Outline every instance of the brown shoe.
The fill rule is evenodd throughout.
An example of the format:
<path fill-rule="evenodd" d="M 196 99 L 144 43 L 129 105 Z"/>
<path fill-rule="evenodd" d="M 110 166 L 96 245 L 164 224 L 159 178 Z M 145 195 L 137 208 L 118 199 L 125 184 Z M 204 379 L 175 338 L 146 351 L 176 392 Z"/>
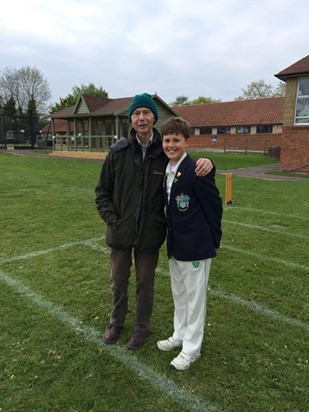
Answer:
<path fill-rule="evenodd" d="M 122 327 L 115 326 L 111 324 L 110 324 L 103 334 L 102 337 L 103 342 L 106 344 L 113 344 L 117 343 L 120 337 L 120 332 L 121 334 Z"/>
<path fill-rule="evenodd" d="M 140 348 L 145 344 L 147 339 L 150 335 L 150 330 L 136 330 L 129 340 L 127 344 L 127 348 L 130 349 L 135 350 Z"/>

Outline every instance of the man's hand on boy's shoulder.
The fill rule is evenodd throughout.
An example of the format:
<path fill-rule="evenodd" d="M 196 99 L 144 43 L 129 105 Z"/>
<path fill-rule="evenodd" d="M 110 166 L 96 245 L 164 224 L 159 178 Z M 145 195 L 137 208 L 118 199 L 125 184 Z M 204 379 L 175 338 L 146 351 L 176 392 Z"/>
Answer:
<path fill-rule="evenodd" d="M 209 158 L 201 158 L 196 161 L 196 165 L 195 172 L 197 176 L 205 176 L 211 172 L 214 167 L 214 166 L 212 162 Z"/>

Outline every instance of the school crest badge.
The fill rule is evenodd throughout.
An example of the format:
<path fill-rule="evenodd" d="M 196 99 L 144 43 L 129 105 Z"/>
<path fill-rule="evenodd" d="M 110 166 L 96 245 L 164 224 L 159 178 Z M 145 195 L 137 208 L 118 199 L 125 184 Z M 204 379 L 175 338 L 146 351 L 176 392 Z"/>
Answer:
<path fill-rule="evenodd" d="M 189 206 L 190 197 L 188 195 L 181 193 L 181 194 L 176 196 L 176 201 L 178 210 L 182 211 L 183 212 L 188 210 Z"/>

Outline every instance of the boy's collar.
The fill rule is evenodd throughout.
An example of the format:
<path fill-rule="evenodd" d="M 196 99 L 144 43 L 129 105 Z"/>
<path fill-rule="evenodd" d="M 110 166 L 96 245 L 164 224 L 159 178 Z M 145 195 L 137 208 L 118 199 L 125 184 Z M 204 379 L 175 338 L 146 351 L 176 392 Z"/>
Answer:
<path fill-rule="evenodd" d="M 177 171 L 178 168 L 181 163 L 187 155 L 186 151 L 179 160 L 175 166 L 171 165 L 170 160 L 167 166 L 167 169 L 166 170 L 168 173 Z"/>

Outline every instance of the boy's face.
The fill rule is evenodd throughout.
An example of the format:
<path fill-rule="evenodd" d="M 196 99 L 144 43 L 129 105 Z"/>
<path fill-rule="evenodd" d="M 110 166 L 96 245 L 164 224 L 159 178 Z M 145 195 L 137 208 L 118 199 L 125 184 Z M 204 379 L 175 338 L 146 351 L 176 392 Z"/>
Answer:
<path fill-rule="evenodd" d="M 169 159 L 171 163 L 171 164 L 176 165 L 177 163 L 185 152 L 187 147 L 188 147 L 188 141 L 183 135 L 179 134 L 178 135 L 174 134 L 170 134 L 168 135 L 164 135 L 162 138 L 162 142 L 163 150 L 166 155 Z"/>

